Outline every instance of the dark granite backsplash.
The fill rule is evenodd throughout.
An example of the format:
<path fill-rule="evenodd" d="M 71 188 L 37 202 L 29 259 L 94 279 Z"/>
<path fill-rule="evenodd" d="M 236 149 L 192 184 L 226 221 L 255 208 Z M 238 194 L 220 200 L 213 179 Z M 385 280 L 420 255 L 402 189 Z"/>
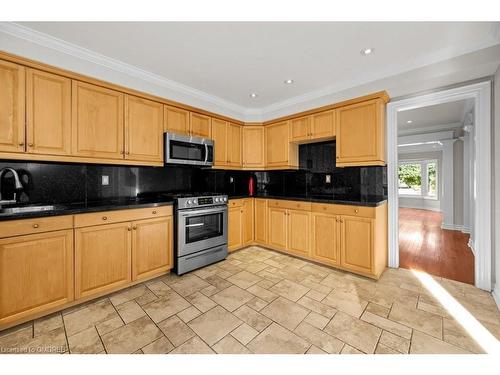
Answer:
<path fill-rule="evenodd" d="M 261 171 L 257 172 L 204 169 L 185 166 L 146 167 L 82 164 L 14 161 L 0 160 L 0 169 L 10 165 L 20 173 L 25 192 L 21 198 L 23 202 L 40 203 L 64 203 L 87 202 L 120 198 L 135 198 L 139 193 L 150 192 L 197 191 L 224 193 L 230 195 L 246 195 L 248 191 L 248 180 L 252 175 L 256 182 L 256 193 L 261 194 L 302 197 L 319 197 L 343 199 L 356 199 L 360 197 L 387 196 L 387 184 L 386 167 L 361 167 L 335 168 L 335 142 L 301 145 L 299 150 L 300 170 L 272 171 Z M 6 200 L 12 196 L 13 180 L 10 174 L 3 179 L 2 195 Z M 101 182 L 101 175 L 109 175 L 109 185 L 103 186 Z M 329 174 L 331 179 L 330 184 L 325 181 Z"/>

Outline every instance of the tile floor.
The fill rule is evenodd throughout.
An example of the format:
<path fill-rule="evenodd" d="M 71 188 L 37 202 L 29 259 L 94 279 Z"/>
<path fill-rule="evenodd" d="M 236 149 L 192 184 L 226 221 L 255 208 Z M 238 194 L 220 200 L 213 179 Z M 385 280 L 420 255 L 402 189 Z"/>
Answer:
<path fill-rule="evenodd" d="M 7 353 L 306 353 L 310 354 L 339 353 L 343 354 L 362 353 L 390 354 L 401 353 L 482 353 L 482 349 L 408 269 L 387 269 L 378 282 L 257 247 L 251 247 L 231 254 L 227 260 L 180 277 L 170 274 L 73 308 L 0 332 L 0 353 Z M 470 312 L 498 339 L 500 335 L 500 314 L 490 294 L 466 284 L 435 277 L 434 279 Z"/>

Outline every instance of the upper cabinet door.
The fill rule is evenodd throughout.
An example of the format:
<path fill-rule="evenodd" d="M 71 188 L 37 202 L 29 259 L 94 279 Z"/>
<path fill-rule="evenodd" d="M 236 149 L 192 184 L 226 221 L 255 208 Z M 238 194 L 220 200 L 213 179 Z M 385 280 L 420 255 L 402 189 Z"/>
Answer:
<path fill-rule="evenodd" d="M 242 163 L 241 137 L 241 126 L 233 123 L 228 123 L 227 143 L 228 165 L 234 167 L 241 167 Z"/>
<path fill-rule="evenodd" d="M 384 111 L 384 104 L 382 100 L 377 99 L 342 107 L 337 109 L 336 119 L 337 141 L 336 149 L 337 157 L 337 166 L 385 165 L 385 134 Z"/>
<path fill-rule="evenodd" d="M 27 151 L 31 153 L 54 155 L 71 155 L 71 80 L 61 76 L 32 69 L 27 69 L 26 82 L 27 91 L 26 96 L 27 130 Z"/>
<path fill-rule="evenodd" d="M 228 161 L 227 148 L 227 122 L 219 119 L 213 118 L 211 124 L 212 129 L 211 130 L 212 138 L 214 141 L 214 166 L 217 167 L 222 166 L 226 166 Z"/>
<path fill-rule="evenodd" d="M 210 131 L 211 117 L 207 116 L 196 113 L 190 112 L 190 135 L 206 138 L 210 138 Z"/>
<path fill-rule="evenodd" d="M 281 122 L 274 124 L 265 127 L 266 137 L 267 165 L 271 167 L 274 166 L 286 166 L 289 162 L 289 122 Z"/>
<path fill-rule="evenodd" d="M 265 157 L 264 126 L 243 126 L 242 129 L 242 163 L 244 168 L 261 168 L 265 167 Z"/>
<path fill-rule="evenodd" d="M 9 152 L 25 152 L 25 68 L 19 65 L 0 60 L 0 151 Z"/>
<path fill-rule="evenodd" d="M 311 119 L 310 115 L 305 117 L 302 117 L 290 120 L 290 141 L 294 142 L 307 140 L 310 138 L 311 126 Z"/>
<path fill-rule="evenodd" d="M 98 158 L 115 159 L 123 159 L 124 155 L 124 95 L 120 92 L 77 81 L 73 81 L 72 102 L 72 143 L 73 155 Z"/>
<path fill-rule="evenodd" d="M 311 137 L 314 139 L 324 139 L 333 138 L 335 135 L 335 118 L 333 110 L 312 115 L 311 126 Z"/>
<path fill-rule="evenodd" d="M 125 98 L 125 130 L 126 140 L 125 155 L 126 159 L 142 161 L 152 161 L 159 162 L 163 161 L 163 105 L 160 103 L 128 95 Z"/>
<path fill-rule="evenodd" d="M 188 111 L 178 108 L 164 105 L 164 131 L 188 135 L 190 131 L 190 116 Z"/>

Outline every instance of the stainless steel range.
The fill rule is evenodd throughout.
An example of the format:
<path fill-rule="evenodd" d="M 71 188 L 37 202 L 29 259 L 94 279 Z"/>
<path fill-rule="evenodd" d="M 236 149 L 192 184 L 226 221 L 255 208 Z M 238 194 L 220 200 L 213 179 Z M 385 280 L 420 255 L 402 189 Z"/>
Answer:
<path fill-rule="evenodd" d="M 179 275 L 190 271 L 216 262 L 225 259 L 228 253 L 227 244 L 227 201 L 228 199 L 226 195 L 198 195 L 196 196 L 175 196 L 174 204 L 175 212 L 175 232 L 174 271 Z"/>

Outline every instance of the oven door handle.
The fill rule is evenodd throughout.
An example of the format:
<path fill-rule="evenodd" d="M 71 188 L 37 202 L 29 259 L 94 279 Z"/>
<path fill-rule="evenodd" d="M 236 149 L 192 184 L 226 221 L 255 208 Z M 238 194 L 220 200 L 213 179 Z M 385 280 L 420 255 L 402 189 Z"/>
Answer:
<path fill-rule="evenodd" d="M 198 227 L 206 225 L 203 223 L 194 223 L 196 224 L 190 224 L 184 226 L 186 227 Z"/>
<path fill-rule="evenodd" d="M 203 209 L 193 211 L 183 212 L 179 211 L 179 215 L 183 217 L 196 216 L 200 214 L 220 213 L 224 213 L 227 212 L 227 207 L 222 207 L 224 208 Z"/>

